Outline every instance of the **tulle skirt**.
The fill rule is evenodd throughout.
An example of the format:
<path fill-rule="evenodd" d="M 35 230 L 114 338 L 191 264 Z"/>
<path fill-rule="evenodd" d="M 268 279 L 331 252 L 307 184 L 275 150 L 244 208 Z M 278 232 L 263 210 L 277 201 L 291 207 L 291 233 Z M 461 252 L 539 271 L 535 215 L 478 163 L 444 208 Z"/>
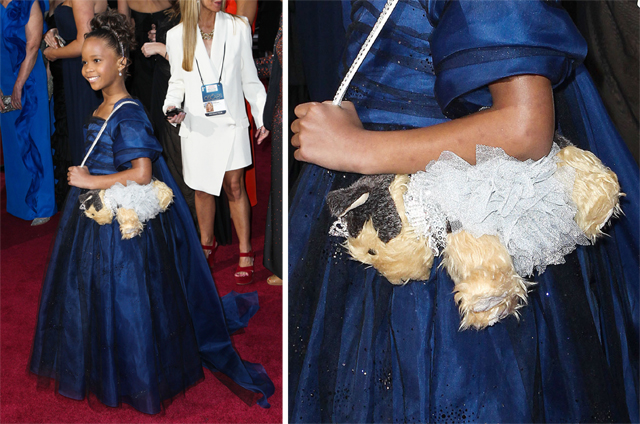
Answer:
<path fill-rule="evenodd" d="M 167 211 L 148 221 L 140 235 L 123 241 L 117 221 L 102 226 L 85 216 L 79 208 L 80 189 L 72 187 L 64 208 L 43 286 L 30 368 L 37 375 L 56 379 L 59 394 L 75 399 L 83 399 L 90 391 L 105 405 L 116 406 L 124 402 L 145 413 L 159 413 L 163 402 L 203 379 L 203 365 L 213 371 L 220 371 L 244 389 L 264 395 L 257 403 L 268 408 L 267 397 L 273 394 L 274 387 L 262 366 L 241 360 L 232 345 L 229 333 L 245 325 L 258 308 L 257 293 L 238 295 L 232 293 L 221 302 L 202 252 L 188 208 L 160 157 L 154 167 L 154 176 L 168 183 L 177 197 Z"/>

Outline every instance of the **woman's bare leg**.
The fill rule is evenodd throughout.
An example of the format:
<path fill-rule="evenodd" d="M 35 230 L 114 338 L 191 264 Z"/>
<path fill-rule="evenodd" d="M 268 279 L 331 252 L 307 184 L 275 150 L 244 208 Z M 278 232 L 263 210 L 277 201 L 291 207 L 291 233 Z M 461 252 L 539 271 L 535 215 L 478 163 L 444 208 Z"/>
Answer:
<path fill-rule="evenodd" d="M 215 196 L 208 193 L 196 190 L 195 193 L 195 200 L 196 212 L 198 220 L 198 224 L 200 229 L 201 244 L 204 246 L 209 246 L 213 245 L 214 239 L 215 200 Z M 208 257 L 211 252 L 210 250 L 205 250 L 204 253 Z"/>
<path fill-rule="evenodd" d="M 239 241 L 239 249 L 243 254 L 252 250 L 250 239 L 251 231 L 250 227 L 251 223 L 251 208 L 244 184 L 244 169 L 226 171 L 223 181 L 223 188 L 229 200 L 230 213 Z M 247 257 L 240 257 L 239 264 L 240 268 L 253 265 L 253 258 Z M 240 272 L 239 276 L 245 276 L 249 274 Z"/>

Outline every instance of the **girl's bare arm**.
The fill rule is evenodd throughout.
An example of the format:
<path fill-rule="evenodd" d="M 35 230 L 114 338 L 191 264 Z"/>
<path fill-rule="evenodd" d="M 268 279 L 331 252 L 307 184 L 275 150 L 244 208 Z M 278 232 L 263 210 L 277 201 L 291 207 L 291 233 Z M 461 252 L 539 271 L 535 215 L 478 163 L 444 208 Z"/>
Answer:
<path fill-rule="evenodd" d="M 292 123 L 292 144 L 298 148 L 295 153 L 296 159 L 317 164 L 329 169 L 366 174 L 389 173 L 413 173 L 424 168 L 431 160 L 437 160 L 443 151 L 452 151 L 470 163 L 475 163 L 475 145 L 484 145 L 504 148 L 506 153 L 521 160 L 541 158 L 550 152 L 554 131 L 554 112 L 552 88 L 549 79 L 536 75 L 523 75 L 503 79 L 489 85 L 493 101 L 493 107 L 468 116 L 425 128 L 396 131 L 369 131 L 364 129 L 352 104 L 345 102 L 341 108 L 329 103 L 308 103 L 297 106 L 295 112 L 299 119 Z"/>
<path fill-rule="evenodd" d="M 86 167 L 81 167 L 75 166 L 69 168 L 68 177 L 69 185 L 89 189 L 107 189 L 118 182 L 124 185 L 129 181 L 133 181 L 141 185 L 148 184 L 152 178 L 152 164 L 150 158 L 140 158 L 131 160 L 132 168 L 127 170 L 107 175 L 91 175 Z"/>

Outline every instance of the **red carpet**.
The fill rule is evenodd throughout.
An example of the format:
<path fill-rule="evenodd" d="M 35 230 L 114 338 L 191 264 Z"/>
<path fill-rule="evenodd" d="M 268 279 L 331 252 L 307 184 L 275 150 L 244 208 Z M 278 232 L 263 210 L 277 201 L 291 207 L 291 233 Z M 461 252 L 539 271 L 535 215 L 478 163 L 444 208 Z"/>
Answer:
<path fill-rule="evenodd" d="M 265 280 L 271 273 L 262 266 L 265 217 L 268 203 L 270 170 L 270 144 L 256 146 L 256 164 L 258 204 L 253 210 L 253 227 L 252 245 L 256 255 L 256 277 L 253 285 L 237 286 L 232 278 L 238 259 L 238 245 L 221 246 L 216 253 L 217 265 L 213 273 L 221 296 L 233 290 L 240 292 L 259 291 L 260 309 L 244 333 L 233 336 L 234 345 L 244 360 L 262 363 L 276 386 L 275 396 L 270 397 L 271 409 L 264 409 L 256 405 L 248 407 L 206 369 L 205 380 L 178 397 L 160 414 L 151 416 L 140 413 L 127 405 L 117 408 L 98 407 L 93 399 L 91 408 L 87 401 L 76 401 L 55 394 L 53 389 L 36 389 L 36 379 L 27 370 L 41 287 L 49 248 L 59 219 L 57 214 L 49 223 L 31 228 L 30 223 L 7 214 L 4 174 L 0 174 L 0 187 L 2 191 L 2 202 L 0 212 L 0 311 L 0 339 L 1 345 L 0 368 L 0 423 L 205 423 L 282 423 L 282 288 L 267 285 Z"/>

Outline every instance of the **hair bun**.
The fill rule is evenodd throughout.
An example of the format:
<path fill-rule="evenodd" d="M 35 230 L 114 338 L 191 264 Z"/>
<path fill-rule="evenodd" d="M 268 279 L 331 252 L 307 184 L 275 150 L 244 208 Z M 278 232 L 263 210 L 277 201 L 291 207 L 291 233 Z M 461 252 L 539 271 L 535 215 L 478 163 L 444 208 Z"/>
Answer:
<path fill-rule="evenodd" d="M 100 38 L 120 56 L 126 58 L 125 66 L 127 69 L 130 63 L 129 58 L 130 52 L 136 45 L 134 31 L 129 19 L 116 11 L 108 9 L 104 12 L 97 14 L 90 22 L 91 31 L 85 35 L 85 39 L 92 38 Z"/>
<path fill-rule="evenodd" d="M 121 14 L 114 10 L 108 9 L 106 11 L 98 14 L 91 20 L 90 24 L 91 32 L 98 32 L 102 30 L 111 32 L 115 36 L 117 43 L 122 43 L 125 50 L 127 51 L 132 50 L 135 46 L 135 37 L 132 25 L 125 15 Z"/>

